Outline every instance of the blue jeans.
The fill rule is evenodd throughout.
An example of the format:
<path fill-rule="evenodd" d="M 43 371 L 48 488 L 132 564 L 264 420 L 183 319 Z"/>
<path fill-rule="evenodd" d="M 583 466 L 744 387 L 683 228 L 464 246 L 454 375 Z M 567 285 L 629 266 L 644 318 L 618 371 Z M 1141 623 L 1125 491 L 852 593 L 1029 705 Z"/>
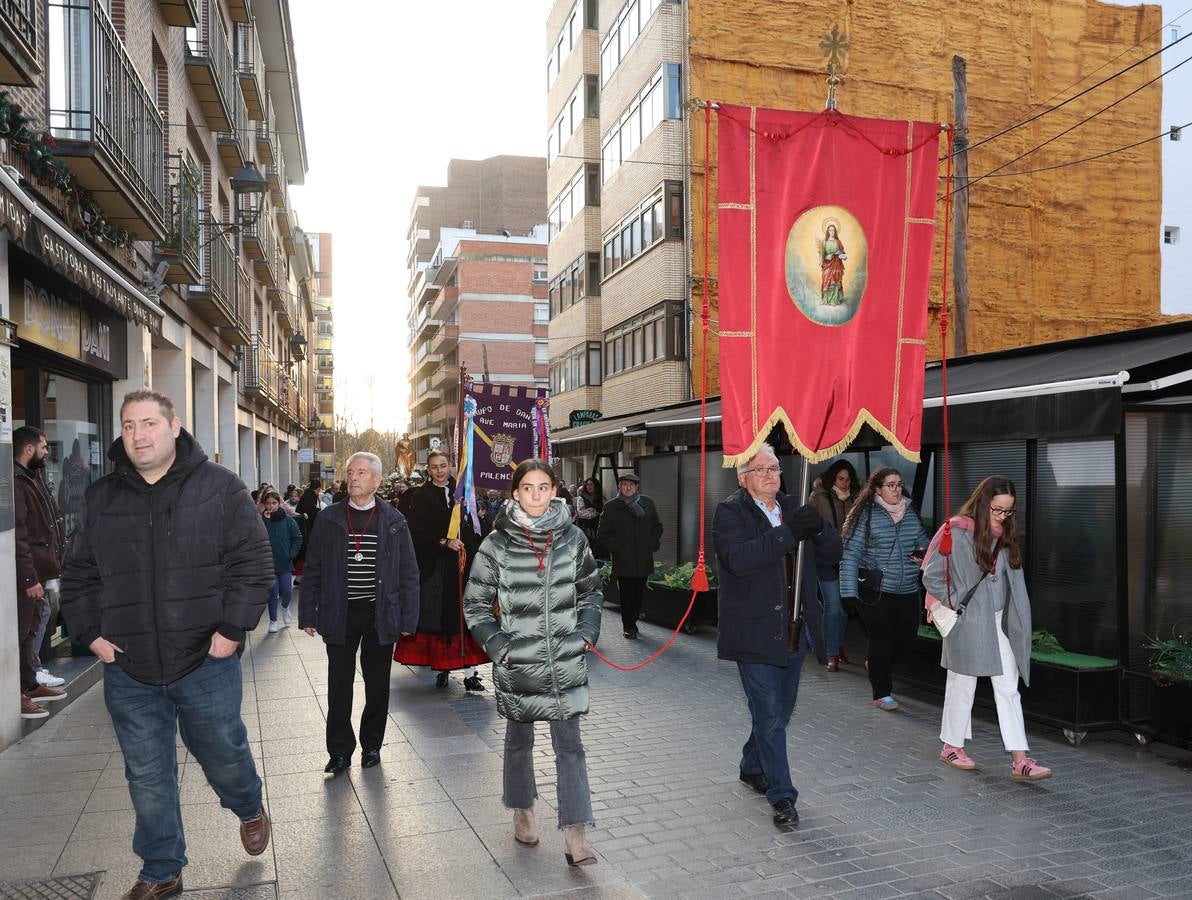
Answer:
<path fill-rule="evenodd" d="M 802 645 L 799 650 L 788 654 L 787 667 L 764 664 L 738 662 L 738 670 L 748 703 L 752 722 L 751 733 L 743 748 L 740 769 L 745 774 L 763 774 L 768 785 L 767 799 L 772 806 L 785 799 L 797 800 L 798 792 L 792 783 L 787 752 L 786 728 L 795 707 L 805 649 Z"/>
<path fill-rule="evenodd" d="M 549 721 L 549 728 L 556 761 L 556 781 L 558 824 L 559 830 L 571 826 L 595 826 L 585 755 L 580 732 L 580 721 L 578 716 L 570 719 Z M 503 803 L 509 809 L 531 809 L 538 794 L 535 777 L 534 744 L 534 722 L 521 722 L 508 719 L 504 746 Z"/>
<path fill-rule="evenodd" d="M 282 607 L 288 609 L 292 599 L 292 572 L 283 572 L 277 574 L 274 581 L 268 603 L 269 616 L 270 622 L 276 622 L 278 613 L 278 601 L 280 596 Z"/>
<path fill-rule="evenodd" d="M 157 884 L 168 881 L 187 864 L 180 804 L 175 734 L 180 732 L 184 744 L 197 761 L 224 808 L 233 811 L 242 821 L 256 816 L 262 807 L 262 789 L 248 745 L 246 728 L 241 717 L 242 677 L 239 657 L 235 654 L 221 659 L 208 656 L 198 668 L 168 685 L 147 685 L 132 678 L 116 663 L 104 665 L 104 697 L 124 756 L 125 772 L 135 812 L 134 851 L 144 862 L 138 879 Z"/>
<path fill-rule="evenodd" d="M 823 603 L 823 624 L 826 652 L 830 655 L 836 655 L 842 646 L 847 622 L 847 615 L 842 605 L 838 580 L 825 581 L 821 579 L 818 583 Z"/>

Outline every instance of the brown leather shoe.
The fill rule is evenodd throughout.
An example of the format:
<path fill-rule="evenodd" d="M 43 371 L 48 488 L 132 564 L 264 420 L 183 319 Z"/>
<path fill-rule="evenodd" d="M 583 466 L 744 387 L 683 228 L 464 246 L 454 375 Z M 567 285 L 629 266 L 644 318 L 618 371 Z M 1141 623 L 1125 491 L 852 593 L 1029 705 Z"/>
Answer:
<path fill-rule="evenodd" d="M 270 820 L 263 807 L 255 817 L 240 822 L 240 835 L 243 846 L 247 853 L 253 856 L 261 855 L 268 846 L 270 835 Z"/>
<path fill-rule="evenodd" d="M 838 672 L 840 663 L 839 657 L 835 655 L 829 656 L 826 668 L 828 672 L 833 673 Z"/>
<path fill-rule="evenodd" d="M 836 654 L 841 664 L 848 664 L 849 662 L 846 654 L 845 649 L 842 645 Z"/>
<path fill-rule="evenodd" d="M 45 718 L 49 716 L 49 712 L 41 705 L 30 699 L 26 694 L 21 693 L 21 717 L 24 719 L 30 719 Z"/>
<path fill-rule="evenodd" d="M 170 881 L 158 884 L 142 881 L 137 881 L 129 891 L 123 895 L 122 900 L 155 900 L 179 895 L 183 889 L 182 876 L 180 871 Z"/>
<path fill-rule="evenodd" d="M 48 702 L 62 700 L 67 696 L 66 692 L 42 685 L 38 685 L 37 689 L 25 693 L 26 696 L 33 700 L 37 701 Z"/>

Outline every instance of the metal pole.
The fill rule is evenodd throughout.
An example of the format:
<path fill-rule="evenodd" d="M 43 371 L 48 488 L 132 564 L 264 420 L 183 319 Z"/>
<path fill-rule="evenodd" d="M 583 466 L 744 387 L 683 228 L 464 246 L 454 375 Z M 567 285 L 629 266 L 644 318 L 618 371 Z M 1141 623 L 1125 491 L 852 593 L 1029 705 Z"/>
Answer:
<path fill-rule="evenodd" d="M 795 569 L 793 582 L 795 595 L 791 633 L 789 646 L 792 651 L 797 649 L 801 640 L 802 618 L 802 600 L 801 593 L 803 577 L 803 565 L 806 549 L 806 540 L 799 542 L 796 554 Z M 810 464 L 806 458 L 802 457 L 800 467 L 798 497 L 801 503 L 806 502 L 809 492 L 809 474 Z"/>

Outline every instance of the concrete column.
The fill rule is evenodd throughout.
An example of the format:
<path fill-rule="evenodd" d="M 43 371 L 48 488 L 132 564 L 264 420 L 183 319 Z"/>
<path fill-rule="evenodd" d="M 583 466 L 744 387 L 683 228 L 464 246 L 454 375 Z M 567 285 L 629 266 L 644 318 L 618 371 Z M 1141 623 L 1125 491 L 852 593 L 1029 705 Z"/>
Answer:
<path fill-rule="evenodd" d="M 184 427 L 193 434 L 194 427 L 191 394 L 192 375 L 191 368 L 191 337 L 189 327 L 167 316 L 163 320 L 161 341 L 153 348 L 153 388 L 167 395 L 173 400 L 176 412 Z"/>
<path fill-rule="evenodd" d="M 217 444 L 221 464 L 232 471 L 239 473 L 239 457 L 236 413 L 237 409 L 234 382 L 226 378 L 221 366 L 217 364 L 216 384 L 217 406 Z"/>
<path fill-rule="evenodd" d="M 11 346 L 0 340 L 0 405 L 5 411 L 8 428 L 0 431 L 0 471 L 6 475 L 0 485 L 0 602 L 0 750 L 21 738 L 22 722 L 20 715 L 20 687 L 17 632 L 17 582 L 15 556 L 14 494 L 11 476 L 13 464 L 11 426 L 12 417 Z M 0 306 L 6 316 L 11 314 L 8 308 L 8 238 L 6 232 L 0 228 Z"/>
<path fill-rule="evenodd" d="M 152 385 L 152 337 L 148 328 L 126 320 L 127 336 L 127 378 L 114 382 L 112 387 L 113 409 L 112 435 L 117 436 L 121 435 L 120 408 L 123 398 L 127 393 L 148 388 Z"/>
<path fill-rule="evenodd" d="M 259 483 L 257 469 L 257 461 L 255 439 L 255 434 L 250 416 L 249 425 L 238 424 L 237 429 L 239 436 L 239 473 L 242 481 L 249 486 L 250 490 L 255 489 Z"/>
<path fill-rule="evenodd" d="M 217 440 L 217 397 L 214 371 L 197 358 L 192 365 L 193 395 L 195 408 L 193 416 L 194 426 L 192 433 L 209 458 L 215 459 L 219 452 Z"/>

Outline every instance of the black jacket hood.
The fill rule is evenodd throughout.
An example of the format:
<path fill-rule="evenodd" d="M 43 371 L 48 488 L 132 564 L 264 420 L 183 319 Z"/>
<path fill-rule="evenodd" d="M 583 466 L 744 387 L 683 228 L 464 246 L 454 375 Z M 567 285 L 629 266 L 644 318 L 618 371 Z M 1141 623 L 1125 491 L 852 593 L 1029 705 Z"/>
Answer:
<path fill-rule="evenodd" d="M 207 456 L 195 439 L 183 427 L 175 441 L 175 459 L 160 483 L 184 476 L 207 460 Z M 116 438 L 108 452 L 108 456 L 114 463 L 121 476 L 129 479 L 131 484 L 148 486 L 127 455 L 122 438 Z"/>

